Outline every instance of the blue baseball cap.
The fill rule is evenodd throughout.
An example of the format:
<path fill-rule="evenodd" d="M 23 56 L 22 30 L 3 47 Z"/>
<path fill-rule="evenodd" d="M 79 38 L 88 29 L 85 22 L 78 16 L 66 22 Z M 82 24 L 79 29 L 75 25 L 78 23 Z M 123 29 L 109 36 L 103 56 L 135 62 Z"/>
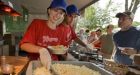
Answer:
<path fill-rule="evenodd" d="M 65 11 L 66 13 L 66 9 L 67 5 L 65 1 L 66 0 L 53 0 L 50 5 L 49 8 L 59 8 Z"/>
<path fill-rule="evenodd" d="M 74 13 L 77 13 L 75 14 L 80 15 L 78 10 L 76 6 L 74 4 L 70 4 L 72 5 L 67 6 L 66 11 L 67 9 L 67 14 L 70 15 Z"/>

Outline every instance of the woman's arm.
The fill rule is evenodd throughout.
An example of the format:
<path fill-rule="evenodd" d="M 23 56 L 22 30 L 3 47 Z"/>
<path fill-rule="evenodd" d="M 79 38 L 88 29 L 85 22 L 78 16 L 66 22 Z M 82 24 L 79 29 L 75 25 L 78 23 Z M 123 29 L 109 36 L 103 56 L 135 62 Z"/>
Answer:
<path fill-rule="evenodd" d="M 21 49 L 27 52 L 32 53 L 39 53 L 39 50 L 44 47 L 37 46 L 33 44 L 29 43 L 23 43 L 20 47 Z"/>

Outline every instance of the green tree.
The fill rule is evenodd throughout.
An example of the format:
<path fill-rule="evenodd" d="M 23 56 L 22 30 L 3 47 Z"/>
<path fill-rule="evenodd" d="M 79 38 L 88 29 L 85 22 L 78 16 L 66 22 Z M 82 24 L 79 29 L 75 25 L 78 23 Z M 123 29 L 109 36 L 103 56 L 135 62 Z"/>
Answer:
<path fill-rule="evenodd" d="M 134 21 L 133 24 L 135 26 L 139 26 L 140 24 L 140 22 L 138 22 Z"/>
<path fill-rule="evenodd" d="M 130 0 L 125 0 L 125 11 L 130 11 L 134 13 L 135 14 L 137 9 L 139 8 L 140 4 L 140 0 L 131 0 L 130 5 L 129 6 L 129 2 Z"/>
<path fill-rule="evenodd" d="M 125 11 L 130 11 L 133 12 L 134 16 L 137 10 L 140 7 L 140 0 L 125 0 Z M 135 20 L 133 23 L 134 26 L 137 26 L 140 25 L 140 22 L 136 22 Z M 131 1 L 129 2 L 129 1 Z M 130 4 L 129 4 L 130 3 Z"/>
<path fill-rule="evenodd" d="M 112 17 L 111 13 L 117 10 L 117 8 L 113 6 L 112 7 L 113 3 L 112 0 L 109 0 L 108 4 L 106 5 L 105 9 L 100 8 L 97 3 L 97 5 L 95 4 L 96 5 L 92 5 L 85 9 L 85 14 L 83 18 L 82 16 L 78 22 L 78 26 L 84 27 L 89 29 L 90 30 L 94 29 L 98 27 L 102 27 L 104 25 L 108 24 L 113 20 L 111 19 L 115 16 L 113 15 Z"/>

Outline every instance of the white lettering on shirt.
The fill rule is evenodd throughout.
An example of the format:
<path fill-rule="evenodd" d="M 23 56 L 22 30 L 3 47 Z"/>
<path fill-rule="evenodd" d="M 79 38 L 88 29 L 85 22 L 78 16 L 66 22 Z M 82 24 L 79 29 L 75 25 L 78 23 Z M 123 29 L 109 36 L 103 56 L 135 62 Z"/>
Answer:
<path fill-rule="evenodd" d="M 58 42 L 58 38 L 54 37 L 56 38 L 54 38 L 47 36 L 42 36 L 42 41 L 40 41 L 39 40 L 38 45 L 43 46 L 47 46 L 51 43 L 54 42 Z"/>
<path fill-rule="evenodd" d="M 58 40 L 58 38 L 54 38 L 47 36 L 43 36 L 43 43 L 50 42 L 57 42 Z"/>

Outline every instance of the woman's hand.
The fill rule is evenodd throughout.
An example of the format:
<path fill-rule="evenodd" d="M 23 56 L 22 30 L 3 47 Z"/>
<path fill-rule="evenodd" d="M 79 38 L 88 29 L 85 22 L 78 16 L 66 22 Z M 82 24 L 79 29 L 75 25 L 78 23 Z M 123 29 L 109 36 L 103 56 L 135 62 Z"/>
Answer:
<path fill-rule="evenodd" d="M 47 67 L 47 69 L 50 69 L 51 63 L 51 56 L 47 49 L 45 48 L 41 48 L 40 50 L 39 48 L 40 60 L 43 66 Z"/>

